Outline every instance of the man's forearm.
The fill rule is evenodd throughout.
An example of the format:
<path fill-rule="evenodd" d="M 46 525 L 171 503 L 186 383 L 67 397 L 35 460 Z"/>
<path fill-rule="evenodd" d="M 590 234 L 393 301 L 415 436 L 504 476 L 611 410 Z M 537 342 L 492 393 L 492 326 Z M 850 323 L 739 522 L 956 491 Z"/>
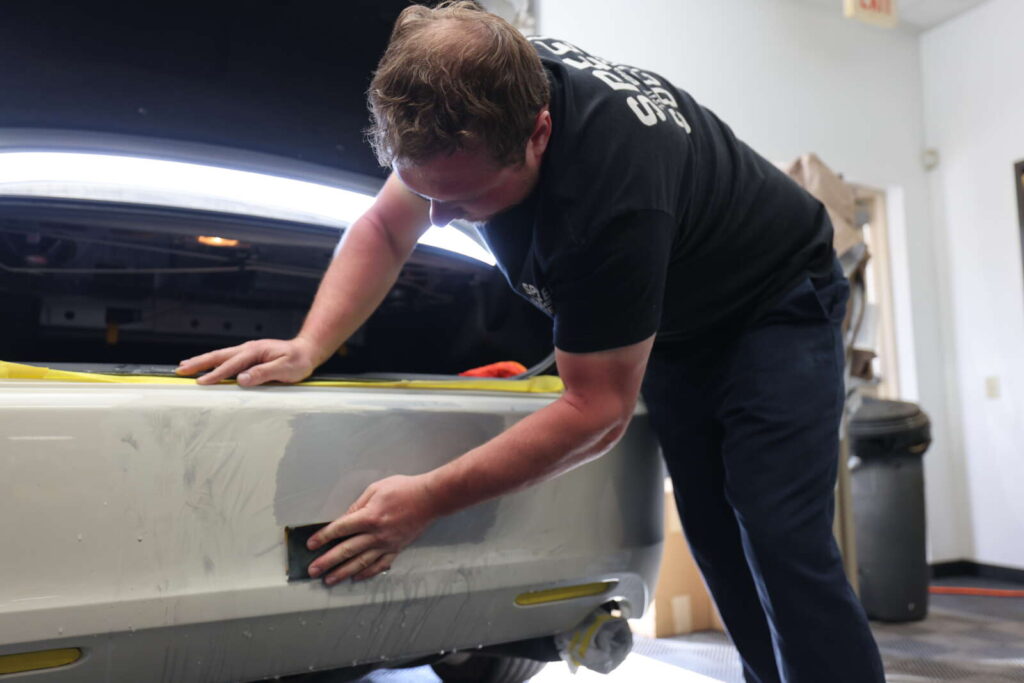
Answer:
<path fill-rule="evenodd" d="M 350 227 L 322 280 L 313 303 L 300 332 L 297 336 L 307 340 L 317 349 L 316 365 L 321 364 L 368 319 L 384 298 L 396 280 L 408 253 L 393 243 L 383 228 L 362 217 Z"/>
<path fill-rule="evenodd" d="M 553 477 L 606 452 L 617 442 L 625 430 L 632 412 L 632 406 L 591 413 L 574 404 L 570 398 L 563 397 L 524 419 L 487 443 L 424 475 L 426 483 L 436 501 L 438 514 L 449 514 L 482 501 L 524 488 Z"/>
<path fill-rule="evenodd" d="M 312 551 L 335 539 L 346 538 L 310 566 L 310 574 L 317 577 L 336 565 L 343 565 L 326 576 L 329 585 L 348 577 L 366 578 L 386 569 L 400 551 L 416 539 L 436 518 L 549 479 L 606 452 L 620 439 L 632 417 L 654 338 L 653 334 L 645 340 L 626 346 L 582 354 L 556 349 L 556 360 L 567 391 L 556 401 L 530 415 L 485 444 L 432 471 L 416 476 L 392 476 L 371 484 L 344 514 L 312 536 L 307 545 Z"/>

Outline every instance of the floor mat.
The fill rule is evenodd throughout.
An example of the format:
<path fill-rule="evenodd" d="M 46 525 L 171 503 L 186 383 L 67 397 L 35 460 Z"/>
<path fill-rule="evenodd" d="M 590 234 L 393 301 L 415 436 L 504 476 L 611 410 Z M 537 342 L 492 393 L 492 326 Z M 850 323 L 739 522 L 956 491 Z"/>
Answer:
<path fill-rule="evenodd" d="M 679 637 L 655 639 L 635 636 L 633 653 L 647 657 L 721 681 L 743 683 L 742 669 L 738 655 L 730 640 L 723 634 L 716 632 L 702 632 Z"/>
<path fill-rule="evenodd" d="M 900 624 L 871 623 L 882 654 L 888 680 L 893 682 L 955 681 L 959 683 L 999 683 L 1005 681 L 1024 681 L 1024 609 L 1018 621 L 933 607 L 925 621 Z M 634 652 L 729 683 L 743 683 L 738 655 L 724 635 L 716 633 L 699 634 L 654 640 L 638 638 Z"/>
<path fill-rule="evenodd" d="M 927 620 L 903 624 L 872 624 L 873 629 L 884 659 L 887 672 L 904 677 L 896 680 L 947 681 L 977 682 L 1024 681 L 1024 613 L 1021 621 L 997 618 L 932 607 Z"/>

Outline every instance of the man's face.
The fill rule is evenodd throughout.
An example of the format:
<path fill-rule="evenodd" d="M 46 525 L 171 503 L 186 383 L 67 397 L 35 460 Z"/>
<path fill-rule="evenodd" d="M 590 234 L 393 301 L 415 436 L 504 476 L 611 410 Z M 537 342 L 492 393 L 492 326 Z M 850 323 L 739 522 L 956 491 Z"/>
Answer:
<path fill-rule="evenodd" d="M 486 152 L 458 151 L 450 155 L 436 157 L 428 161 L 415 164 L 395 163 L 394 170 L 399 178 L 411 191 L 429 201 L 431 224 L 442 226 L 456 219 L 477 223 L 481 223 L 521 202 L 528 196 L 536 181 L 537 171 L 527 162 L 510 166 L 499 166 Z"/>
<path fill-rule="evenodd" d="M 533 131 L 525 146 L 523 162 L 505 167 L 495 162 L 491 155 L 481 150 L 462 150 L 415 164 L 407 164 L 397 161 L 392 168 L 408 189 L 430 202 L 430 218 L 433 225 L 444 226 L 456 218 L 479 224 L 524 201 L 533 189 L 539 177 L 541 162 L 552 132 L 550 111 L 546 108 L 537 114 Z"/>

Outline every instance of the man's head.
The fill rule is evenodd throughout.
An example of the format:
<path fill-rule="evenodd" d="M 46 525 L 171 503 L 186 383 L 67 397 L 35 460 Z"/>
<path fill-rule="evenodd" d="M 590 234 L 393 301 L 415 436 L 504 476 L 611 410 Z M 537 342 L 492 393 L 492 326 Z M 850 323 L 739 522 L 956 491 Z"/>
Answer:
<path fill-rule="evenodd" d="M 431 201 L 432 222 L 445 223 L 454 218 L 482 220 L 523 200 L 533 186 L 551 130 L 548 81 L 537 54 L 527 40 L 507 22 L 480 9 L 474 2 L 445 2 L 435 9 L 414 5 L 402 11 L 369 90 L 369 103 L 373 118 L 369 138 L 381 164 L 392 167 L 409 188 Z"/>

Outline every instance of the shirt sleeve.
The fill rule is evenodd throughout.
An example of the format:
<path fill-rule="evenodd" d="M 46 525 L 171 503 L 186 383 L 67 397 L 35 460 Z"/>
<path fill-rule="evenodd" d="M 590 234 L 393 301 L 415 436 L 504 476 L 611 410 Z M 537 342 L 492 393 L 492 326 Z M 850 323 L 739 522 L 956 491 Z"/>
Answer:
<path fill-rule="evenodd" d="M 667 213 L 652 210 L 631 212 L 613 219 L 591 234 L 587 241 L 567 249 L 552 264 L 552 279 L 550 283 L 554 312 L 554 338 L 556 347 L 566 352 L 585 353 L 627 346 L 644 340 L 657 332 L 660 324 L 666 277 L 675 231 L 674 221 Z"/>

